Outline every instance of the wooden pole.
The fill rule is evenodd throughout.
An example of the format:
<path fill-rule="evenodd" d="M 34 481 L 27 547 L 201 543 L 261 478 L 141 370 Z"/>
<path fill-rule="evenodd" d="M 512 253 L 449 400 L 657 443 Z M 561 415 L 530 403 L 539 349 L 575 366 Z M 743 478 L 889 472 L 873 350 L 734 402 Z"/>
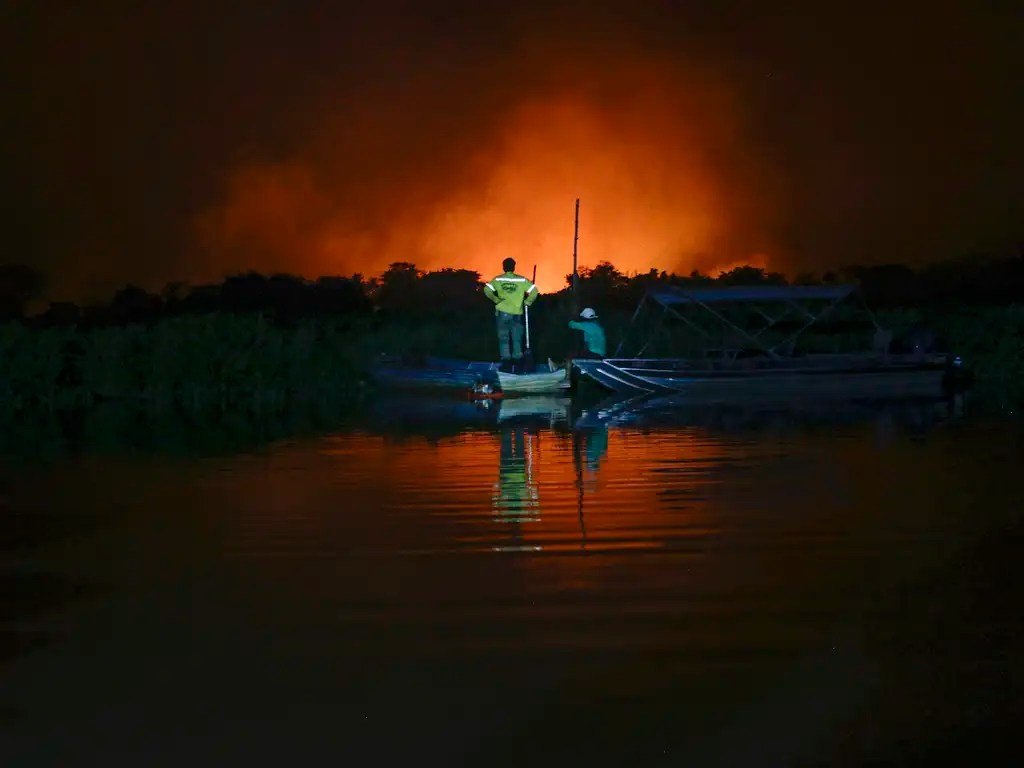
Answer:
<path fill-rule="evenodd" d="M 573 257 L 572 290 L 577 311 L 579 302 L 578 291 L 578 255 L 577 251 L 580 201 L 578 197 L 575 201 L 574 235 L 573 244 Z"/>
<path fill-rule="evenodd" d="M 530 334 L 529 311 L 529 305 L 524 305 L 525 319 L 525 338 L 527 351 L 531 351 Z M 536 263 L 533 267 L 532 281 L 535 286 L 536 278 Z"/>

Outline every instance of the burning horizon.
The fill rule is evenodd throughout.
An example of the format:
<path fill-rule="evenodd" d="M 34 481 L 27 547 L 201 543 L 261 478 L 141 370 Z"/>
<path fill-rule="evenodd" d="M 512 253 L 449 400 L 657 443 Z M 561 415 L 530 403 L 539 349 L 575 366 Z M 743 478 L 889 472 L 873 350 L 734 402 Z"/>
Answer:
<path fill-rule="evenodd" d="M 243 163 L 230 171 L 222 201 L 195 218 L 196 238 L 220 275 L 234 271 L 289 272 L 311 277 L 327 274 L 380 274 L 393 261 L 411 262 L 426 270 L 448 267 L 476 270 L 485 278 L 499 271 L 502 259 L 511 255 L 522 273 L 537 265 L 538 284 L 545 292 L 560 289 L 571 270 L 574 199 L 581 198 L 579 265 L 608 261 L 624 271 L 713 269 L 737 261 L 766 265 L 778 203 L 765 195 L 769 170 L 753 159 L 742 132 L 743 116 L 726 84 L 669 64 L 635 59 L 619 62 L 583 87 L 557 83 L 514 98 L 485 116 L 469 108 L 471 130 L 457 136 L 431 135 L 397 166 L 384 122 L 390 115 L 368 114 L 353 125 L 334 117 L 326 122 L 338 131 L 326 130 L 284 161 Z M 367 157 L 358 156 L 366 146 L 374 147 Z"/>
<path fill-rule="evenodd" d="M 822 7 L 795 13 L 680 3 L 516 3 L 498 8 L 475 2 L 271 3 L 258 9 L 183 1 L 103 10 L 80 4 L 15 4 L 7 47 L 12 81 L 8 151 L 9 262 L 35 266 L 51 278 L 46 300 L 102 301 L 128 282 L 155 291 L 172 281 L 210 282 L 241 271 L 372 275 L 399 259 L 426 269 L 461 266 L 491 276 L 509 255 L 527 272 L 535 262 L 543 289 L 557 288 L 571 268 L 573 200 L 581 198 L 580 264 L 592 266 L 605 259 L 624 270 L 716 271 L 745 262 L 793 275 L 859 264 L 903 263 L 916 266 L 975 253 L 1015 251 L 1022 241 L 1023 120 L 1012 19 L 988 8 L 932 9 L 925 36 L 920 13 Z"/>

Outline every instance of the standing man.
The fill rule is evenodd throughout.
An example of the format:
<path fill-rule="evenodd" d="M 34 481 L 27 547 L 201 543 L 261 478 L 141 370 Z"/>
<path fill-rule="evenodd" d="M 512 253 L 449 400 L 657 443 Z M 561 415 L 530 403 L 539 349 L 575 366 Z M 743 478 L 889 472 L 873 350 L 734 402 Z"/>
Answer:
<path fill-rule="evenodd" d="M 514 363 L 520 363 L 523 353 L 522 343 L 523 337 L 522 317 L 525 306 L 531 306 L 539 294 L 535 284 L 528 279 L 515 273 L 516 262 L 511 258 L 506 258 L 502 265 L 505 272 L 485 284 L 484 293 L 495 305 L 496 325 L 503 371 L 510 371 Z"/>

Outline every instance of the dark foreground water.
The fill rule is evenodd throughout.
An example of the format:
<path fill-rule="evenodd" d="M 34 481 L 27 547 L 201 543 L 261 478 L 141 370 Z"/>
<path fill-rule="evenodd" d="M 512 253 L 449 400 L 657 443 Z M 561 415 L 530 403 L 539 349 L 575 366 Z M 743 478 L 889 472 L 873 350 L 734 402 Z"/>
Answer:
<path fill-rule="evenodd" d="M 160 450 L 161 440 L 69 444 L 73 447 L 0 461 L 3 566 L 0 570 L 0 765 L 90 765 L 385 764 L 397 758 L 447 765 L 604 764 L 744 765 L 1015 764 L 1022 703 L 1022 434 L 1017 426 L 960 418 L 944 404 L 817 406 L 769 411 L 740 407 L 693 411 L 659 402 L 582 408 L 563 400 L 532 399 L 491 405 L 395 399 L 375 403 L 330 435 L 272 442 L 246 452 Z"/>

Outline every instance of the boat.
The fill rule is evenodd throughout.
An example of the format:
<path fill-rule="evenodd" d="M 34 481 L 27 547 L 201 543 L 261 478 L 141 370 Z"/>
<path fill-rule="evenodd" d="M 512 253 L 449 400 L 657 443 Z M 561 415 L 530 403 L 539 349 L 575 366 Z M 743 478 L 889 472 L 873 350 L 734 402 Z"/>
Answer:
<path fill-rule="evenodd" d="M 650 343 L 649 337 L 634 357 L 619 356 L 629 335 L 628 331 L 613 358 L 572 360 L 574 376 L 620 394 L 633 395 L 674 392 L 685 394 L 690 402 L 716 402 L 747 398 L 796 399 L 827 396 L 910 397 L 935 395 L 965 384 L 968 378 L 959 357 L 916 350 L 903 353 L 890 352 L 892 334 L 875 322 L 873 349 L 863 352 L 837 353 L 799 353 L 796 345 L 807 330 L 834 312 L 838 305 L 856 294 L 855 285 L 787 286 L 700 287 L 665 287 L 649 290 L 638 304 L 629 329 L 634 329 L 644 307 L 661 308 L 663 317 L 673 317 L 685 324 L 700 354 L 675 358 L 646 358 L 640 356 Z M 738 315 L 759 317 L 762 326 L 753 330 L 735 321 Z M 796 329 L 787 334 L 771 333 L 782 328 L 779 321 L 797 318 Z M 708 330 L 708 320 L 718 332 Z"/>
<path fill-rule="evenodd" d="M 568 372 L 563 366 L 552 370 L 539 371 L 533 373 L 515 374 L 497 371 L 500 391 L 507 394 L 520 394 L 525 395 L 554 393 L 569 390 L 571 383 Z"/>
<path fill-rule="evenodd" d="M 445 390 L 482 394 L 521 395 L 555 393 L 567 390 L 570 385 L 568 371 L 549 362 L 545 369 L 529 373 L 508 373 L 501 370 L 498 362 L 468 361 L 447 358 L 427 357 L 416 359 L 384 357 L 373 370 L 375 380 L 384 387 L 399 389 Z"/>
<path fill-rule="evenodd" d="M 939 422 L 955 419 L 963 413 L 964 398 L 935 395 L 923 397 L 810 397 L 799 399 L 744 398 L 714 402 L 696 402 L 684 393 L 676 391 L 665 394 L 624 395 L 606 394 L 605 399 L 582 408 L 572 421 L 573 429 L 602 429 L 612 427 L 624 427 L 639 429 L 673 426 L 695 426 L 727 431 L 757 429 L 767 426 L 776 427 L 852 424 L 876 421 L 889 424 L 899 424 L 911 429 L 926 427 Z"/>

